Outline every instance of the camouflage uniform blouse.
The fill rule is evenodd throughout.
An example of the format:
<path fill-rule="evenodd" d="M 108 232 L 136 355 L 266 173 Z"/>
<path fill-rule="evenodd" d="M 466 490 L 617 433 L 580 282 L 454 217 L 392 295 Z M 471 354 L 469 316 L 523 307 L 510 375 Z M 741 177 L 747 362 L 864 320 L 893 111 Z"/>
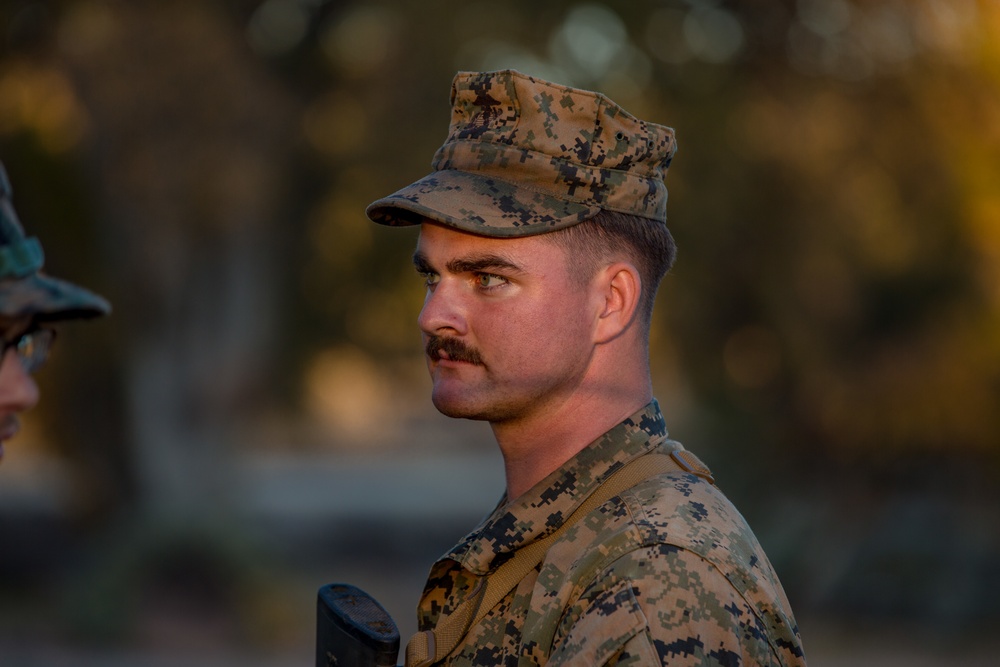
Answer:
<path fill-rule="evenodd" d="M 443 664 L 456 666 L 535 665 L 805 665 L 798 629 L 778 578 L 743 517 L 713 485 L 698 476 L 680 472 L 654 477 L 621 494 L 582 519 L 551 547 L 539 567 L 531 573 L 476 625 Z M 681 447 L 667 438 L 665 424 L 655 401 L 605 434 L 523 496 L 500 507 L 433 566 L 417 611 L 420 630 L 433 628 L 441 612 L 451 612 L 480 577 L 486 576 L 523 546 L 557 528 L 609 474 L 629 460 L 656 449 L 667 452 Z"/>

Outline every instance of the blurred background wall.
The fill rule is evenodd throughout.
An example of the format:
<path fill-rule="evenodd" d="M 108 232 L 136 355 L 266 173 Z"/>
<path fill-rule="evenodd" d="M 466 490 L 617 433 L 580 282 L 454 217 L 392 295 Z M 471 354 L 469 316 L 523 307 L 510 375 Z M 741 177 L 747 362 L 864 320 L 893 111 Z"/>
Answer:
<path fill-rule="evenodd" d="M 673 435 L 704 457 L 757 532 L 784 581 L 813 664 L 986 664 L 997 649 L 1000 535 L 1000 4 L 994 0 L 633 0 L 629 2 L 257 0 L 178 1 L 0 0 L 0 150 L 21 219 L 45 244 L 49 272 L 87 284 L 114 302 L 112 318 L 63 327 L 55 356 L 39 377 L 43 398 L 0 465 L 0 665 L 311 665 L 315 588 L 332 581 L 352 582 L 381 598 L 406 635 L 414 629 L 413 609 L 429 564 L 496 503 L 504 483 L 488 427 L 438 417 L 430 404 L 416 326 L 423 285 L 410 266 L 414 232 L 376 228 L 363 217 L 365 204 L 425 174 L 447 128 L 449 85 L 455 71 L 508 68 L 605 93 L 639 117 L 676 127 L 680 149 L 668 176 L 670 225 L 681 252 L 659 295 L 652 342 L 656 389 Z"/>

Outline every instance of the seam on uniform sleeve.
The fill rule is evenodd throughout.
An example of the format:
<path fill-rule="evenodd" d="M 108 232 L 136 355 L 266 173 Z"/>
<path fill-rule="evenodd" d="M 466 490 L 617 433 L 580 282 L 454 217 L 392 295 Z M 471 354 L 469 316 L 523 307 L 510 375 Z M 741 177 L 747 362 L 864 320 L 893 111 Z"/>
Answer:
<path fill-rule="evenodd" d="M 648 628 L 648 622 L 635 595 L 631 581 L 626 579 L 618 582 L 597 596 L 568 631 L 550 656 L 549 666 L 564 666 L 593 667 L 606 664 L 619 654 L 632 639 Z"/>
<path fill-rule="evenodd" d="M 732 591 L 743 603 L 747 609 L 764 628 L 770 629 L 770 625 L 760 611 L 754 604 L 720 567 L 715 563 L 696 552 L 678 545 L 673 545 L 668 541 L 662 543 L 677 547 L 679 553 L 687 554 L 706 564 L 709 570 L 715 572 L 729 587 Z M 781 658 L 781 653 L 775 643 L 775 639 L 769 631 L 764 634 L 765 641 L 776 664 L 784 664 Z M 633 557 L 639 552 L 649 549 L 656 545 L 646 545 L 618 559 Z M 612 562 L 608 567 L 614 567 Z"/>
<path fill-rule="evenodd" d="M 636 491 L 640 485 L 622 493 L 619 498 L 626 508 L 637 532 L 639 545 L 635 551 L 661 544 L 668 544 L 694 556 L 708 565 L 723 578 L 763 627 L 767 628 L 766 641 L 774 658 L 778 664 L 782 664 L 781 653 L 771 632 L 771 625 L 763 613 L 745 593 L 742 587 L 721 567 L 717 563 L 680 541 L 671 540 L 655 528 L 655 521 L 649 517 L 644 503 L 640 500 Z M 613 561 L 604 563 L 604 568 L 613 568 Z"/>
<path fill-rule="evenodd" d="M 654 645 L 647 620 L 646 627 L 626 642 L 622 650 L 610 659 L 605 665 L 610 666 L 617 665 L 625 654 L 638 665 L 649 666 L 660 665 L 661 661 Z"/>
<path fill-rule="evenodd" d="M 653 543 L 652 536 L 653 534 L 652 523 L 646 512 L 644 505 L 639 501 L 634 488 L 626 491 L 620 495 L 620 499 L 627 511 L 638 536 L 637 540 L 640 546 L 647 546 Z"/>

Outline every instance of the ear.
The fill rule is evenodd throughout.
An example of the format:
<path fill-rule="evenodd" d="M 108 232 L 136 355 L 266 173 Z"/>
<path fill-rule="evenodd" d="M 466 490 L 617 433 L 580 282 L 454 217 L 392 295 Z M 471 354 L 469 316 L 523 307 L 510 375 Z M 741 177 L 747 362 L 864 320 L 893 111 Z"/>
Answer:
<path fill-rule="evenodd" d="M 595 332 L 595 343 L 604 343 L 616 338 L 629 328 L 635 320 L 638 312 L 642 286 L 639 271 L 629 262 L 617 262 L 602 269 L 595 278 L 595 285 L 602 301 Z"/>

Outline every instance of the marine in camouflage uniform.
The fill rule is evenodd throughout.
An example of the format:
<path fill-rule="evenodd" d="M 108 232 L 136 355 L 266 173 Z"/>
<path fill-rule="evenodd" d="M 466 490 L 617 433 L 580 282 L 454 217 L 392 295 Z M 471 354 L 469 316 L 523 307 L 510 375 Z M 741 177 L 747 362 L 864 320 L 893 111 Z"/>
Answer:
<path fill-rule="evenodd" d="M 0 337 L 3 347 L 0 363 L 0 459 L 3 454 L 3 441 L 12 437 L 18 429 L 17 414 L 33 406 L 38 401 L 38 389 L 29 375 L 42 364 L 47 356 L 55 333 L 45 325 L 56 321 L 99 316 L 111 311 L 106 299 L 78 286 L 42 273 L 44 256 L 41 244 L 36 237 L 27 237 L 11 202 L 12 190 L 4 167 L 0 163 Z"/>
<path fill-rule="evenodd" d="M 538 570 L 530 574 L 468 634 L 447 665 L 804 665 L 795 620 L 773 569 L 743 518 L 713 484 L 692 473 L 680 472 L 652 478 L 622 493 L 579 522 L 548 551 Z M 655 401 L 592 444 L 526 494 L 500 507 L 434 566 L 418 610 L 419 628 L 430 628 L 461 599 L 479 577 L 485 577 L 516 550 L 556 528 L 614 469 L 649 452 L 679 450 L 680 444 L 669 439 L 658 406 Z"/>
<path fill-rule="evenodd" d="M 491 665 L 805 665 L 797 624 L 776 574 L 744 519 L 712 482 L 707 470 L 685 465 L 644 478 L 604 501 L 601 491 L 623 468 L 658 454 L 692 460 L 679 443 L 670 440 L 658 405 L 653 399 L 566 460 L 528 490 L 504 498 L 492 514 L 433 566 L 417 612 L 420 632 L 413 640 L 406 664 Z M 601 94 L 554 85 L 513 71 L 458 74 L 452 88 L 452 117 L 448 138 L 433 160 L 434 173 L 369 206 L 368 217 L 381 224 L 408 225 L 439 226 L 491 239 L 533 236 L 591 221 L 601 211 L 617 211 L 665 225 L 666 190 L 662 180 L 676 149 L 672 129 L 638 120 Z M 536 565 L 493 602 L 485 588 L 542 540 L 550 541 Z M 443 639 L 448 622 L 482 603 L 452 643 Z"/>

